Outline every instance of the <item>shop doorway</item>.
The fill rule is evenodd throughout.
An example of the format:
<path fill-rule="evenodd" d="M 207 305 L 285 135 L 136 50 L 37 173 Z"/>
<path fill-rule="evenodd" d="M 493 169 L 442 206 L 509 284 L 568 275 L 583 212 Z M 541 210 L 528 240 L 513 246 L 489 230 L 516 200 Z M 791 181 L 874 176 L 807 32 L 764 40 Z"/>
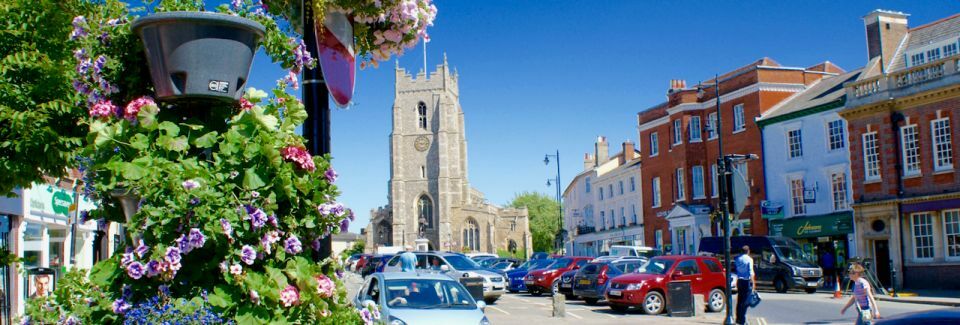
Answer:
<path fill-rule="evenodd" d="M 885 287 L 891 287 L 890 266 L 890 261 L 889 244 L 888 240 L 876 240 L 874 243 L 874 264 L 878 281 Z"/>

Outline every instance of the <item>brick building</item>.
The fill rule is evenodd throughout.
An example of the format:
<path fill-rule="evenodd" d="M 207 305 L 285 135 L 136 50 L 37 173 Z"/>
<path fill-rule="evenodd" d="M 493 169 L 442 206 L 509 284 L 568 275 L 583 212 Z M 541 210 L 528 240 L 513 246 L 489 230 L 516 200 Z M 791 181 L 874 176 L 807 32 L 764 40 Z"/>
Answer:
<path fill-rule="evenodd" d="M 667 101 L 644 110 L 637 115 L 639 138 L 637 145 L 644 163 L 641 169 L 643 189 L 643 216 L 647 243 L 672 253 L 695 253 L 701 237 L 713 235 L 717 228 L 711 218 L 717 204 L 716 163 L 718 156 L 716 125 L 714 81 L 688 88 L 683 80 L 673 80 L 667 93 Z M 843 72 L 828 61 L 808 68 L 784 67 L 767 57 L 719 76 L 724 144 L 725 153 L 753 153 L 762 157 L 761 132 L 754 122 L 755 118 L 786 98 L 806 88 L 824 76 Z M 762 220 L 759 205 L 764 196 L 764 179 L 761 161 L 752 161 L 738 166 L 750 185 L 750 197 L 746 210 L 732 222 L 735 234 L 767 234 L 767 223 Z M 704 88 L 703 94 L 698 96 L 698 88 Z"/>
<path fill-rule="evenodd" d="M 848 121 L 856 235 L 862 253 L 873 260 L 872 268 L 882 283 L 889 287 L 891 283 L 910 288 L 959 289 L 960 280 L 954 276 L 960 269 L 960 179 L 954 159 L 959 154 L 952 141 L 960 127 L 960 68 L 958 52 L 960 33 L 960 13 L 916 28 L 908 28 L 908 14 L 877 10 L 864 16 L 868 53 L 868 62 L 857 80 L 845 84 L 847 102 L 840 115 Z M 897 279 L 893 281 L 891 271 L 896 269 Z"/>

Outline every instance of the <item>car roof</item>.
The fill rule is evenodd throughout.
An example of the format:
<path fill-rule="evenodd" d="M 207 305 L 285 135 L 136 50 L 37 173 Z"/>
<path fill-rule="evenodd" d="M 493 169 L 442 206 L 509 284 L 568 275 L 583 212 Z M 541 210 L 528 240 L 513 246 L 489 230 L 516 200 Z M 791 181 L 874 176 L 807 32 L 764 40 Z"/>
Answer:
<path fill-rule="evenodd" d="M 657 256 L 652 259 L 667 259 L 671 260 L 688 259 L 692 258 L 697 259 L 710 258 L 712 257 L 704 256 L 682 255 L 666 255 L 662 256 Z"/>
<path fill-rule="evenodd" d="M 385 280 L 392 280 L 415 279 L 444 280 L 452 281 L 457 282 L 449 276 L 444 274 L 428 272 L 387 272 L 385 273 L 377 273 Z"/>

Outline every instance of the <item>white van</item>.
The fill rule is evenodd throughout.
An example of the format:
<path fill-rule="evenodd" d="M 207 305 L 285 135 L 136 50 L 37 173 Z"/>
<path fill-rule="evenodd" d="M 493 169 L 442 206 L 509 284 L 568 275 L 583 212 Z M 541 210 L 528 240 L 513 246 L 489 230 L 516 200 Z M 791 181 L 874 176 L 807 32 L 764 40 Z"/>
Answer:
<path fill-rule="evenodd" d="M 659 249 L 643 246 L 634 246 L 614 245 L 610 247 L 609 256 L 634 256 L 650 258 L 657 256 L 662 255 L 661 251 Z"/>

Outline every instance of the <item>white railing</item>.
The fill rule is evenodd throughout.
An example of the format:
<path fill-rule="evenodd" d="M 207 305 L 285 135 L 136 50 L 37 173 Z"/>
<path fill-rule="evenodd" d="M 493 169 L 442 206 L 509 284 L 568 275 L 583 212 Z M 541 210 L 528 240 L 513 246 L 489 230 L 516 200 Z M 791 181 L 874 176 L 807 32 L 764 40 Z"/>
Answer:
<path fill-rule="evenodd" d="M 960 73 L 960 55 L 953 56 L 891 73 L 885 76 L 879 76 L 867 79 L 849 83 L 846 86 L 848 95 L 857 98 L 865 97 L 883 91 L 891 90 L 908 87 L 939 79 L 945 76 Z"/>

